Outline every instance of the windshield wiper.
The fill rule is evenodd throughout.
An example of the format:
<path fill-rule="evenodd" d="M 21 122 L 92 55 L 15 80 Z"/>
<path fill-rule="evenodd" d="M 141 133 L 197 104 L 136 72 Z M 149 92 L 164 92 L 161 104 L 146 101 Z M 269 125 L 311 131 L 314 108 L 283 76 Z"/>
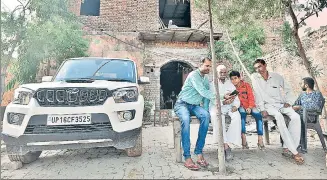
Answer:
<path fill-rule="evenodd" d="M 125 79 L 113 78 L 111 79 L 106 79 L 104 80 L 111 81 L 115 81 L 128 82 L 133 82 L 131 80 Z"/>
<path fill-rule="evenodd" d="M 61 81 L 72 82 L 94 82 L 94 79 L 88 78 L 72 78 L 70 79 L 64 79 Z"/>
<path fill-rule="evenodd" d="M 108 63 L 112 61 L 113 60 L 109 60 L 103 64 L 93 73 L 92 78 L 94 78 L 94 77 L 99 70 Z"/>

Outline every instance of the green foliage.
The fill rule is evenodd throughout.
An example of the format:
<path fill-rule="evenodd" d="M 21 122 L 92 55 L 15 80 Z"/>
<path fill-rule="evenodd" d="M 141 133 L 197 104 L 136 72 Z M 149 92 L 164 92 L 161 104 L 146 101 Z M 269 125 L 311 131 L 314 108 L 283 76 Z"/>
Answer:
<path fill-rule="evenodd" d="M 263 53 L 261 46 L 265 43 L 265 34 L 263 28 L 261 28 L 257 26 L 253 26 L 251 27 L 250 27 L 246 30 L 241 32 L 237 32 L 233 38 L 232 36 L 232 40 L 234 45 L 240 52 L 240 53 L 239 57 L 250 72 L 254 72 L 253 66 L 253 62 L 259 57 L 262 57 Z"/>
<path fill-rule="evenodd" d="M 231 48 L 228 43 L 229 42 L 223 41 L 215 41 L 215 50 L 216 58 L 220 61 L 226 60 L 233 61 L 233 53 Z M 210 46 L 208 46 L 209 48 L 209 57 L 211 57 L 211 51 Z"/>
<path fill-rule="evenodd" d="M 284 8 L 283 10 L 282 0 L 271 0 L 267 1 L 255 0 L 241 0 L 243 1 L 235 0 L 212 0 L 212 10 L 214 19 L 222 25 L 228 27 L 237 24 L 243 26 L 250 26 L 258 20 L 264 18 L 281 17 L 283 14 Z M 208 1 L 206 0 L 195 0 L 195 5 L 200 8 L 206 10 Z"/>
<path fill-rule="evenodd" d="M 265 34 L 263 29 L 258 26 L 253 26 L 243 30 L 236 31 L 231 35 L 231 39 L 235 48 L 239 51 L 239 57 L 250 72 L 254 72 L 253 65 L 252 65 L 256 58 L 261 57 L 263 54 L 261 47 L 265 42 Z M 227 40 L 223 40 L 221 41 L 215 41 L 215 50 L 216 58 L 221 61 L 226 60 L 230 61 L 233 65 L 233 69 L 242 69 L 236 58 L 229 41 Z"/>
<path fill-rule="evenodd" d="M 300 1 L 284 0 L 271 0 L 267 1 L 257 0 L 245 0 L 241 1 L 237 0 L 212 0 L 212 8 L 214 20 L 231 32 L 234 32 L 232 27 L 236 25 L 242 29 L 246 29 L 261 20 L 273 18 L 284 17 L 285 13 L 290 13 L 291 16 L 294 15 L 292 19 L 293 26 L 287 23 L 284 24 L 282 28 L 282 35 L 283 43 L 286 49 L 295 56 L 299 56 L 300 51 L 305 55 L 304 49 L 300 48 L 295 42 L 295 38 L 299 39 L 297 32 L 299 28 L 306 25 L 305 20 L 312 16 L 319 16 L 319 13 L 325 8 L 327 8 L 327 0 L 310 0 L 299 2 Z M 207 9 L 208 0 L 195 0 L 195 4 L 197 7 Z M 255 48 L 251 48 L 252 50 L 248 52 L 254 56 L 261 53 Z M 242 46 L 239 46 L 243 52 L 241 60 L 250 58 L 244 55 L 244 50 Z M 306 56 L 301 56 L 302 60 L 302 63 L 307 60 Z M 310 66 L 305 68 L 314 70 L 318 69 Z M 293 11 L 302 12 L 296 16 Z M 293 30 L 296 33 L 292 33 Z M 240 40 L 242 45 L 242 40 Z M 234 35 L 233 38 L 235 40 Z"/>
<path fill-rule="evenodd" d="M 281 28 L 281 35 L 284 48 L 293 56 L 297 56 L 300 57 L 295 40 L 293 34 L 291 26 L 289 22 L 284 22 L 282 27 Z"/>
<path fill-rule="evenodd" d="M 4 41 L 8 44 L 13 44 L 13 41 L 19 37 L 18 60 L 11 63 L 10 71 L 15 76 L 7 86 L 7 90 L 12 88 L 16 83 L 20 84 L 25 83 L 35 82 L 35 77 L 40 65 L 40 63 L 51 60 L 55 60 L 59 64 L 65 59 L 73 57 L 78 57 L 87 56 L 86 52 L 89 44 L 88 40 L 84 39 L 83 36 L 82 26 L 75 15 L 68 11 L 67 0 L 58 0 L 54 1 L 50 0 L 31 0 L 26 9 L 30 10 L 34 12 L 29 21 L 26 17 L 20 19 L 24 19 L 23 23 L 17 21 L 9 22 L 7 19 L 11 17 L 4 13 L 4 20 L 7 24 L 3 27 L 5 36 L 9 37 L 13 36 L 15 38 Z M 18 31 L 10 34 L 11 30 L 16 28 L 18 26 L 22 26 L 24 34 Z"/>

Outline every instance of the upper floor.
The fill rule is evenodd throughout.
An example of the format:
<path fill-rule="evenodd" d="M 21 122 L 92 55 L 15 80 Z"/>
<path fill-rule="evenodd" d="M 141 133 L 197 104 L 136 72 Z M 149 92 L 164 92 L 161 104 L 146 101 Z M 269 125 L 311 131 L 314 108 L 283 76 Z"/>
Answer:
<path fill-rule="evenodd" d="M 148 0 L 70 0 L 71 11 L 82 19 L 86 27 L 100 29 L 106 31 L 131 32 L 150 31 L 155 31 L 170 27 L 183 27 L 204 30 L 208 30 L 209 25 L 208 20 L 208 13 L 197 8 L 196 8 L 193 0 Z"/>

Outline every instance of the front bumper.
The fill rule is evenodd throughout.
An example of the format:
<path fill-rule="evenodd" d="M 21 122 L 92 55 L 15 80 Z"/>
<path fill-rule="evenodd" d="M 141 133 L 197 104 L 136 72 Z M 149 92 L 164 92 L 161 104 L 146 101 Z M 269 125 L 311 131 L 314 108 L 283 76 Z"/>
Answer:
<path fill-rule="evenodd" d="M 9 136 L 17 138 L 26 134 L 29 129 L 31 125 L 42 125 L 46 127 L 46 120 L 48 115 L 61 115 L 82 114 L 87 113 L 91 114 L 92 118 L 92 123 L 101 123 L 106 119 L 110 126 L 100 126 L 105 130 L 113 130 L 114 132 L 121 133 L 142 127 L 144 100 L 142 96 L 139 96 L 138 102 L 120 103 L 115 103 L 113 98 L 108 98 L 106 102 L 102 105 L 96 106 L 65 107 L 43 107 L 39 106 L 34 97 L 29 104 L 30 105 L 25 106 L 14 104 L 10 104 L 7 106 L 3 121 L 3 129 L 2 133 Z M 17 125 L 9 124 L 7 119 L 10 112 L 23 114 L 25 115 L 21 125 Z M 129 110 L 135 110 L 134 119 L 129 121 L 120 121 L 117 111 L 127 111 Z"/>
<path fill-rule="evenodd" d="M 136 129 L 120 133 L 116 132 L 112 130 L 106 130 L 90 132 L 61 133 L 43 134 L 25 134 L 17 138 L 10 136 L 6 134 L 2 134 L 3 141 L 5 142 L 8 154 L 19 154 L 23 155 L 30 151 L 54 150 L 65 149 L 77 149 L 84 148 L 101 147 L 105 147 L 112 146 L 118 149 L 124 149 L 134 147 L 136 144 L 137 139 L 141 131 L 141 127 Z"/>

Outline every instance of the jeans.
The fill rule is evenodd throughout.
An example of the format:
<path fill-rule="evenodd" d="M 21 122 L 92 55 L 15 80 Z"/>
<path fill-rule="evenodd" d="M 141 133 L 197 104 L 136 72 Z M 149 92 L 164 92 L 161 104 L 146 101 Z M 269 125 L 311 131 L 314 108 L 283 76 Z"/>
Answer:
<path fill-rule="evenodd" d="M 200 123 L 196 145 L 194 152 L 197 155 L 202 154 L 209 125 L 210 117 L 210 116 L 209 112 L 200 106 L 198 105 L 192 105 L 178 99 L 174 107 L 174 110 L 176 114 L 181 122 L 181 136 L 183 151 L 183 155 L 185 159 L 189 158 L 191 157 L 190 150 L 190 126 L 191 116 L 194 115 L 199 119 Z"/>
<path fill-rule="evenodd" d="M 262 136 L 263 134 L 263 122 L 261 113 L 259 112 L 257 108 L 252 108 L 251 115 L 255 118 L 257 127 L 257 134 Z M 246 110 L 242 107 L 241 108 L 240 106 L 239 111 L 241 115 L 242 132 L 242 134 L 245 134 L 246 132 L 246 120 L 247 114 Z"/>

